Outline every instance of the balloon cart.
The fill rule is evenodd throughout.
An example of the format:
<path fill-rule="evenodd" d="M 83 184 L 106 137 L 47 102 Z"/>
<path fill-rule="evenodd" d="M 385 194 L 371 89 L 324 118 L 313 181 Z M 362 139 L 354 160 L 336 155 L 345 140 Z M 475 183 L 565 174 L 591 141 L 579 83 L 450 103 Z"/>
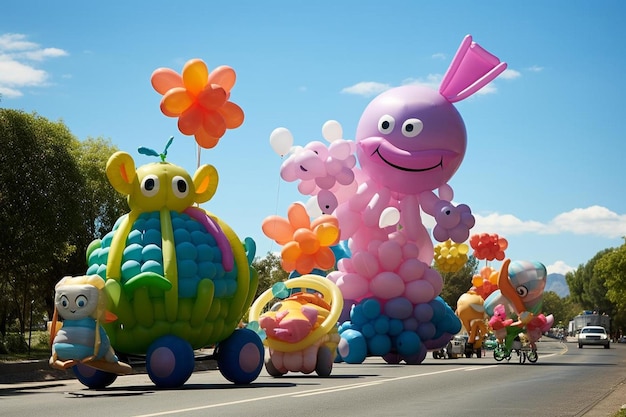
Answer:
<path fill-rule="evenodd" d="M 262 342 L 256 333 L 247 329 L 237 329 L 241 319 L 251 304 L 258 284 L 256 272 L 251 265 L 256 249 L 253 239 L 247 238 L 242 242 L 227 224 L 214 215 L 197 206 L 213 197 L 217 186 L 217 172 L 211 164 L 199 167 L 193 178 L 182 168 L 164 161 L 148 164 L 135 169 L 133 158 L 125 152 L 116 152 L 108 161 L 106 171 L 109 180 L 115 189 L 128 197 L 130 212 L 118 219 L 112 231 L 90 245 L 87 251 L 88 273 L 98 275 L 105 281 L 104 289 L 108 297 L 107 309 L 118 318 L 114 321 L 103 325 L 114 349 L 122 355 L 144 355 L 147 373 L 156 386 L 163 388 L 177 387 L 185 383 L 194 370 L 195 362 L 194 350 L 214 346 L 213 358 L 217 360 L 218 368 L 225 378 L 237 384 L 247 384 L 257 378 L 263 365 L 264 351 Z M 72 368 L 82 383 L 91 388 L 106 386 L 116 380 L 110 372 L 78 366 Z"/>
<path fill-rule="evenodd" d="M 161 161 L 136 168 L 133 158 L 126 152 L 116 152 L 107 161 L 106 174 L 113 188 L 127 198 L 130 212 L 119 218 L 109 233 L 90 244 L 87 250 L 87 275 L 101 277 L 106 308 L 116 319 L 96 321 L 91 315 L 84 318 L 97 329 L 101 324 L 102 332 L 90 330 L 88 335 L 95 335 L 98 346 L 103 338 L 112 349 L 106 358 L 115 363 L 119 362 L 113 350 L 123 357 L 144 356 L 146 372 L 157 387 L 171 388 L 183 385 L 194 372 L 197 349 L 211 348 L 219 370 L 226 379 L 237 384 L 248 384 L 258 377 L 264 363 L 264 345 L 255 331 L 239 328 L 240 321 L 252 303 L 258 284 L 258 275 L 251 265 L 257 249 L 251 237 L 241 241 L 231 228 L 217 216 L 199 207 L 213 197 L 218 187 L 218 171 L 211 165 L 200 165 L 200 148 L 214 148 L 227 130 L 239 127 L 244 121 L 244 111 L 229 99 L 236 80 L 235 70 L 228 66 L 219 66 L 210 71 L 201 59 L 191 59 L 184 66 L 180 74 L 169 68 L 158 68 L 151 75 L 151 85 L 162 96 L 160 109 L 165 116 L 178 118 L 178 127 L 182 134 L 194 137 L 197 144 L 198 167 L 193 177 L 185 169 L 165 161 L 172 137 L 162 153 L 143 147 L 138 149 L 140 154 L 157 157 Z M 51 365 L 71 368 L 82 383 L 92 389 L 110 385 L 119 374 L 128 373 L 128 368 L 122 364 L 123 372 L 111 372 L 110 368 L 99 367 L 92 359 L 94 347 L 79 346 L 80 354 L 65 356 L 65 352 L 76 350 L 71 342 L 79 332 L 74 331 L 69 320 L 71 331 L 62 331 L 54 343 Z"/>
<path fill-rule="evenodd" d="M 296 278 L 292 278 L 269 289 L 259 296 L 250 309 L 249 326 L 257 327 L 266 337 L 263 342 L 269 348 L 269 356 L 265 363 L 265 367 L 270 376 L 279 377 L 289 372 L 300 372 L 308 374 L 314 371 L 321 377 L 330 376 L 337 352 L 337 348 L 340 338 L 337 328 L 337 323 L 343 308 L 343 300 L 340 290 L 333 282 L 319 275 L 308 274 Z M 281 297 L 285 289 L 300 290 L 286 297 Z M 271 301 L 278 298 L 268 311 L 264 311 Z"/>

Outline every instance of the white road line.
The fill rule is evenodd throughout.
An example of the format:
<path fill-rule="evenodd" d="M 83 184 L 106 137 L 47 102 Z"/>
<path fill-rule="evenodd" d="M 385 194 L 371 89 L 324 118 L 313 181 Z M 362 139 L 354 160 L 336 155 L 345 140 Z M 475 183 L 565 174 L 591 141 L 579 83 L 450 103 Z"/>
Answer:
<path fill-rule="evenodd" d="M 464 367 L 404 376 L 375 381 L 343 385 L 333 387 L 310 390 L 292 393 L 287 393 L 261 397 L 250 398 L 236 401 L 213 404 L 202 406 L 173 410 L 147 414 L 138 415 L 133 417 L 152 417 L 175 414 L 221 407 L 256 401 L 275 399 L 283 397 L 300 397 L 333 393 L 338 391 L 365 388 L 385 383 L 434 375 L 452 372 L 465 371 L 471 371 L 490 368 L 498 365 L 490 365 L 485 367 Z"/>

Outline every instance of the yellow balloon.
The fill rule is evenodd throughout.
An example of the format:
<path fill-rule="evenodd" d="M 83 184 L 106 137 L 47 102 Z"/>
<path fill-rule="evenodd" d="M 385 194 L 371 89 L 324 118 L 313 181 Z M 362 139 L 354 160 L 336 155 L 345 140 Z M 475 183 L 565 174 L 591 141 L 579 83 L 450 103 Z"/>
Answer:
<path fill-rule="evenodd" d="M 183 68 L 182 73 L 183 82 L 185 86 L 192 94 L 196 95 L 204 89 L 208 81 L 209 73 L 207 66 L 201 59 L 193 59 L 188 61 Z"/>

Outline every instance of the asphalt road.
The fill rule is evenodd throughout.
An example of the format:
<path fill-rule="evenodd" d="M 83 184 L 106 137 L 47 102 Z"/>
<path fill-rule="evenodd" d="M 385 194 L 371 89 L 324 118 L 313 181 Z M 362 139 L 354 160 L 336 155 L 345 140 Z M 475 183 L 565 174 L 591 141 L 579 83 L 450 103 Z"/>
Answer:
<path fill-rule="evenodd" d="M 534 364 L 520 364 L 514 360 L 497 363 L 489 354 L 484 358 L 434 359 L 430 355 L 420 366 L 390 365 L 378 358 L 370 358 L 358 365 L 336 364 L 329 378 L 293 373 L 280 378 L 272 378 L 263 371 L 259 378 L 247 386 L 232 385 L 215 370 L 195 372 L 183 387 L 172 390 L 156 389 L 146 374 L 140 373 L 119 378 L 108 388 L 101 390 L 89 390 L 73 379 L 0 384 L 0 415 L 5 416 L 151 416 L 170 415 L 193 416 L 329 416 L 453 416 L 468 415 L 485 417 L 496 416 L 613 416 L 626 401 L 626 344 L 612 345 L 611 349 L 596 347 L 577 348 L 573 343 L 564 344 L 545 338 L 539 344 L 539 361 Z"/>

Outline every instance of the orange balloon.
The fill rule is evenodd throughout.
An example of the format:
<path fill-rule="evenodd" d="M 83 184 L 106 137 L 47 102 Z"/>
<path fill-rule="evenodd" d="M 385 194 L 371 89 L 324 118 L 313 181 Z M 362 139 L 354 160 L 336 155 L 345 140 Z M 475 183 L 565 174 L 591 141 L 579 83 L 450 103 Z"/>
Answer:
<path fill-rule="evenodd" d="M 319 241 L 315 233 L 309 229 L 305 228 L 302 228 L 295 231 L 293 238 L 298 243 L 302 253 L 307 254 L 313 254 L 319 249 L 320 245 Z"/>
<path fill-rule="evenodd" d="M 281 258 L 288 262 L 296 262 L 301 257 L 302 252 L 298 243 L 294 241 L 291 241 L 284 245 L 281 254 Z"/>
<path fill-rule="evenodd" d="M 310 219 L 305 207 L 299 203 L 294 203 L 289 206 L 288 212 L 288 219 L 292 226 L 296 230 L 302 228 L 311 228 Z"/>
<path fill-rule="evenodd" d="M 285 219 L 277 215 L 273 215 L 266 218 L 262 223 L 262 229 L 265 235 L 270 238 L 274 240 L 279 244 L 284 245 L 292 240 L 294 230 L 290 223 Z"/>
<path fill-rule="evenodd" d="M 295 270 L 301 274 L 308 274 L 314 269 L 315 265 L 314 257 L 310 255 L 302 256 L 296 260 L 296 265 Z"/>
<path fill-rule="evenodd" d="M 226 130 L 226 125 L 221 115 L 217 112 L 213 110 L 204 110 L 202 120 L 202 126 L 206 132 L 210 135 L 214 137 L 222 137 Z"/>
<path fill-rule="evenodd" d="M 178 127 L 181 132 L 186 135 L 194 135 L 199 129 L 202 125 L 202 112 L 198 105 L 193 105 L 185 110 L 179 117 L 178 123 Z"/>
<path fill-rule="evenodd" d="M 169 90 L 173 88 L 179 87 L 183 87 L 184 84 L 181 76 L 173 70 L 168 68 L 159 68 L 152 73 L 151 79 L 151 83 L 154 89 L 159 93 L 163 95 Z"/>
<path fill-rule="evenodd" d="M 200 128 L 195 132 L 194 136 L 199 146 L 206 149 L 210 149 L 216 146 L 220 138 L 212 136 L 208 133 L 202 128 Z"/>
<path fill-rule="evenodd" d="M 242 125 L 244 120 L 244 112 L 237 104 L 227 101 L 219 108 L 216 110 L 223 116 L 227 129 L 233 129 L 238 127 Z"/>
<path fill-rule="evenodd" d="M 187 90 L 183 87 L 177 87 L 171 89 L 165 93 L 162 99 L 162 109 L 165 108 L 169 114 L 178 115 L 183 112 L 193 104 L 193 100 L 188 94 Z"/>
<path fill-rule="evenodd" d="M 198 103 L 206 109 L 213 109 L 217 108 L 222 105 L 226 102 L 227 96 L 226 92 L 221 86 L 217 85 L 207 85 L 198 93 L 197 98 Z"/>
<path fill-rule="evenodd" d="M 315 261 L 319 268 L 325 270 L 330 269 L 334 266 L 335 262 L 335 256 L 331 249 L 327 247 L 321 247 L 318 252 L 314 255 Z"/>
<path fill-rule="evenodd" d="M 227 93 L 231 90 L 234 85 L 236 80 L 236 76 L 235 72 L 231 67 L 227 66 L 219 66 L 212 71 L 209 75 L 208 82 L 211 84 L 216 84 L 221 86 Z"/>
<path fill-rule="evenodd" d="M 191 59 L 185 64 L 182 71 L 182 77 L 184 85 L 191 94 L 196 95 L 200 93 L 207 83 L 209 74 L 206 64 L 201 59 Z"/>

